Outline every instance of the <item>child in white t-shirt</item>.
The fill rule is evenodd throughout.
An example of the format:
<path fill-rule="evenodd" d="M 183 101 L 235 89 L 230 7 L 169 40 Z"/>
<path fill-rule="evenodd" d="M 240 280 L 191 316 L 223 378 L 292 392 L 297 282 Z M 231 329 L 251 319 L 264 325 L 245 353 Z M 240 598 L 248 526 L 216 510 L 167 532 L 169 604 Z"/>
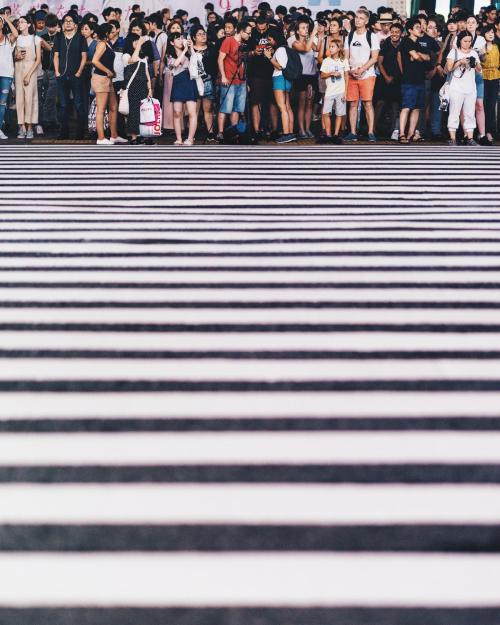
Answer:
<path fill-rule="evenodd" d="M 332 138 L 331 133 L 331 116 L 333 107 L 336 115 L 335 124 L 335 133 L 333 139 L 334 143 L 341 143 L 339 136 L 342 119 L 346 114 L 346 95 L 349 78 L 349 65 L 344 55 L 344 49 L 340 39 L 334 39 L 330 43 L 328 55 L 323 61 L 320 70 L 322 79 L 326 80 L 326 88 L 324 99 L 322 114 L 323 124 L 327 138 Z"/>

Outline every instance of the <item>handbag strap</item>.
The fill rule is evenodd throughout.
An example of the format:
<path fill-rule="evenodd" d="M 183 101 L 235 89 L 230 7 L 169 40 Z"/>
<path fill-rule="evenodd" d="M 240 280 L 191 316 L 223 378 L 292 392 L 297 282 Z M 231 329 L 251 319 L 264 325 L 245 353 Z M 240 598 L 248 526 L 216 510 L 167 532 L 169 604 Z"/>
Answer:
<path fill-rule="evenodd" d="M 141 61 L 137 61 L 137 66 L 134 72 L 128 82 L 125 88 L 127 90 L 129 89 L 130 85 L 135 77 L 139 69 L 139 65 Z"/>

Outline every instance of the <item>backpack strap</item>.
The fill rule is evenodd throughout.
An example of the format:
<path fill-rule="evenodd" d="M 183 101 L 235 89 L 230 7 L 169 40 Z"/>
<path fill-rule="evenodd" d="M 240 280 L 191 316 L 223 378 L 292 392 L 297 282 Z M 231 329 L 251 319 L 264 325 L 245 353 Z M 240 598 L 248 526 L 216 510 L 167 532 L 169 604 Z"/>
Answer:
<path fill-rule="evenodd" d="M 367 28 L 366 33 L 367 42 L 370 48 L 370 52 L 372 49 L 372 32 L 368 29 Z M 355 31 L 352 28 L 348 36 L 348 43 L 349 49 L 351 46 Z"/>

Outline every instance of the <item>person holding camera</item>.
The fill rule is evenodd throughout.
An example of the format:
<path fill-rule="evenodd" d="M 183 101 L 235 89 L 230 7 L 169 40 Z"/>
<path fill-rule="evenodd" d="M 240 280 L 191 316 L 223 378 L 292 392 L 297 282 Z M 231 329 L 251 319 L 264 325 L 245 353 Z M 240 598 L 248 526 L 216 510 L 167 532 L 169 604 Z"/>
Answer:
<path fill-rule="evenodd" d="M 167 65 L 173 76 L 172 88 L 170 99 L 173 104 L 173 119 L 176 138 L 174 145 L 193 146 L 197 125 L 197 103 L 199 96 L 196 81 L 190 77 L 189 66 L 189 57 L 193 48 L 192 40 L 184 38 L 180 33 L 172 33 L 168 36 L 167 51 Z M 189 125 L 188 136 L 183 143 L 181 123 L 184 107 L 186 108 L 189 118 Z"/>
<path fill-rule="evenodd" d="M 10 20 L 9 16 L 4 12 L 0 16 L 0 140 L 7 140 L 8 138 L 2 131 L 10 88 L 13 81 L 14 73 L 13 51 L 18 34 L 18 32 Z"/>
<path fill-rule="evenodd" d="M 446 67 L 447 73 L 451 75 L 449 91 L 449 105 L 448 128 L 450 136 L 448 145 L 456 145 L 456 131 L 459 125 L 460 114 L 463 113 L 463 125 L 467 145 L 473 146 L 477 145 L 473 138 L 473 134 L 476 127 L 476 117 L 475 113 L 477 92 L 475 74 L 481 72 L 481 64 L 477 52 L 472 49 L 472 35 L 466 31 L 461 31 L 457 38 L 457 48 L 448 52 Z"/>

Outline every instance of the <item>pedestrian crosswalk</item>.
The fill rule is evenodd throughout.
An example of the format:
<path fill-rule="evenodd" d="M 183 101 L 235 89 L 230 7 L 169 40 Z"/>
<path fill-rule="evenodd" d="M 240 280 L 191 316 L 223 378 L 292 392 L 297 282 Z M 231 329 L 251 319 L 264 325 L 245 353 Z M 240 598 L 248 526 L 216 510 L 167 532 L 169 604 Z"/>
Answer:
<path fill-rule="evenodd" d="M 0 625 L 497 625 L 500 621 L 500 215 L 500 149 L 411 146 L 270 147 L 103 147 L 75 146 L 5 146 L 0 152 L 0 566 Z"/>

